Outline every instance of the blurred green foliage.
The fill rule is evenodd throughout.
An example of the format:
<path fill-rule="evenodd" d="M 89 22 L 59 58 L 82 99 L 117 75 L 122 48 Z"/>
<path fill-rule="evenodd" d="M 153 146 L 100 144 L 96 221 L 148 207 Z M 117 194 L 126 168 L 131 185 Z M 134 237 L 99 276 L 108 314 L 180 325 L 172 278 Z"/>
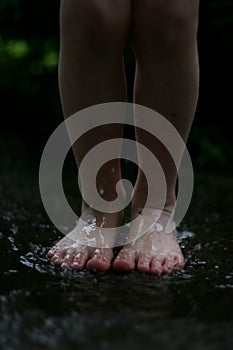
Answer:
<path fill-rule="evenodd" d="M 2 110 L 7 111 L 6 128 L 24 133 L 26 126 L 37 132 L 37 142 L 45 139 L 61 121 L 62 117 L 57 80 L 57 70 L 59 46 L 59 0 L 50 0 L 39 2 L 28 0 L 1 0 L 0 5 L 0 95 Z M 233 170 L 233 151 L 231 130 L 228 125 L 231 112 L 233 61 L 233 0 L 202 0 L 200 10 L 200 21 L 198 38 L 199 46 L 201 73 L 200 98 L 196 117 L 189 142 L 189 146 L 196 168 L 204 170 Z M 131 48 L 127 47 L 125 55 L 126 68 L 129 87 L 132 91 L 134 69 L 134 60 Z M 132 98 L 132 92 L 128 95 Z"/>

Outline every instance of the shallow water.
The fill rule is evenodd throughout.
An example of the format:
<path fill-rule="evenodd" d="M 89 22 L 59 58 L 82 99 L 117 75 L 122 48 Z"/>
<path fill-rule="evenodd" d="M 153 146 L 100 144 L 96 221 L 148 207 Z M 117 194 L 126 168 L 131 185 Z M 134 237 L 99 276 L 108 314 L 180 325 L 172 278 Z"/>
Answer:
<path fill-rule="evenodd" d="M 157 349 L 162 350 L 177 349 L 233 349 L 233 343 L 233 233 L 232 226 L 233 186 L 232 179 L 226 175 L 196 176 L 195 192 L 190 210 L 180 228 L 180 239 L 187 263 L 184 270 L 170 275 L 157 277 L 135 272 L 123 274 L 113 272 L 99 273 L 63 271 L 50 263 L 46 256 L 49 247 L 60 237 L 45 215 L 40 201 L 37 182 L 37 158 L 34 167 L 25 155 L 25 164 L 15 162 L 17 155 L 6 157 L 0 175 L 0 277 L 0 348 L 5 350 L 18 349 L 93 349 Z"/>

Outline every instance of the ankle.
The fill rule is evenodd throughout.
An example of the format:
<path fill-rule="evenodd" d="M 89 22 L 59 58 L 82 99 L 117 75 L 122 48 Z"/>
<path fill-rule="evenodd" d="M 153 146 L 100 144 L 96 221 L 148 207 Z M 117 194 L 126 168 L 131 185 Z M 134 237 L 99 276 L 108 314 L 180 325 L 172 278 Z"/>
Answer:
<path fill-rule="evenodd" d="M 175 196 L 176 195 L 172 196 L 171 196 L 167 198 L 166 199 L 164 206 L 163 211 L 170 213 L 172 213 L 174 209 L 176 206 L 177 200 Z"/>
<path fill-rule="evenodd" d="M 153 204 L 148 207 L 148 209 L 153 209 L 162 211 L 165 213 L 170 214 L 173 212 L 176 205 L 176 198 L 177 197 L 173 196 L 165 199 L 167 200 L 161 206 L 162 201 L 163 203 L 164 201 L 159 200 L 155 200 Z M 139 214 L 141 213 L 143 209 L 147 209 L 146 202 L 146 200 L 142 201 L 141 197 L 136 195 L 134 195 L 132 199 L 131 211 L 131 215 L 133 219 L 134 218 Z"/>

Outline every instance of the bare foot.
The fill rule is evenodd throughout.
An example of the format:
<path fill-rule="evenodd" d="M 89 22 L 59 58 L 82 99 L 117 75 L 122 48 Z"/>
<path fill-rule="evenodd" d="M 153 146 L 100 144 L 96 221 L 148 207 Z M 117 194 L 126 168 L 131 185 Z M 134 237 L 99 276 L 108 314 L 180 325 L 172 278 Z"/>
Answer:
<path fill-rule="evenodd" d="M 69 234 L 62 239 L 48 252 L 48 256 L 54 264 L 62 267 L 63 268 L 72 268 L 79 271 L 85 268 L 101 272 L 106 271 L 110 269 L 113 256 L 112 248 L 117 234 L 117 227 L 121 224 L 123 217 L 123 212 L 120 212 L 112 214 L 105 214 L 98 212 L 86 207 L 75 229 Z M 109 235 L 108 242 L 101 240 L 101 228 L 109 228 Z M 97 248 L 95 247 L 108 246 L 111 248 Z M 85 236 L 87 240 L 85 245 Z M 81 243 L 80 244 L 80 238 L 81 236 Z"/>
<path fill-rule="evenodd" d="M 155 222 L 159 211 L 151 209 L 145 209 L 137 217 L 135 221 L 131 226 L 128 239 L 131 243 L 125 245 L 116 258 L 113 264 L 113 268 L 118 271 L 130 271 L 135 269 L 141 272 L 150 273 L 156 275 L 167 274 L 174 270 L 178 270 L 183 268 L 185 264 L 183 255 L 179 246 L 177 238 L 177 231 L 170 226 L 170 230 L 167 224 L 170 217 L 170 213 L 163 212 L 156 224 Z"/>

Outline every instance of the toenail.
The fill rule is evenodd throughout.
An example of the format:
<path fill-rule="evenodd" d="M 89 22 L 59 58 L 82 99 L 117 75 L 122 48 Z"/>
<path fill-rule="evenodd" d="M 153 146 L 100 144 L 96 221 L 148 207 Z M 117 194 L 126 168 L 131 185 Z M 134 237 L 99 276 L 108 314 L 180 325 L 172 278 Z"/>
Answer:
<path fill-rule="evenodd" d="M 94 255 L 93 258 L 95 259 L 99 259 L 99 260 L 103 258 L 101 255 Z"/>
<path fill-rule="evenodd" d="M 64 261 L 61 265 L 62 268 L 68 268 L 70 266 L 66 263 Z"/>
<path fill-rule="evenodd" d="M 157 272 L 155 273 L 161 274 L 162 272 L 161 268 L 160 267 L 156 267 L 153 269 Z"/>
<path fill-rule="evenodd" d="M 55 264 L 59 264 L 60 262 L 60 260 L 58 259 L 54 259 L 51 261 Z"/>

